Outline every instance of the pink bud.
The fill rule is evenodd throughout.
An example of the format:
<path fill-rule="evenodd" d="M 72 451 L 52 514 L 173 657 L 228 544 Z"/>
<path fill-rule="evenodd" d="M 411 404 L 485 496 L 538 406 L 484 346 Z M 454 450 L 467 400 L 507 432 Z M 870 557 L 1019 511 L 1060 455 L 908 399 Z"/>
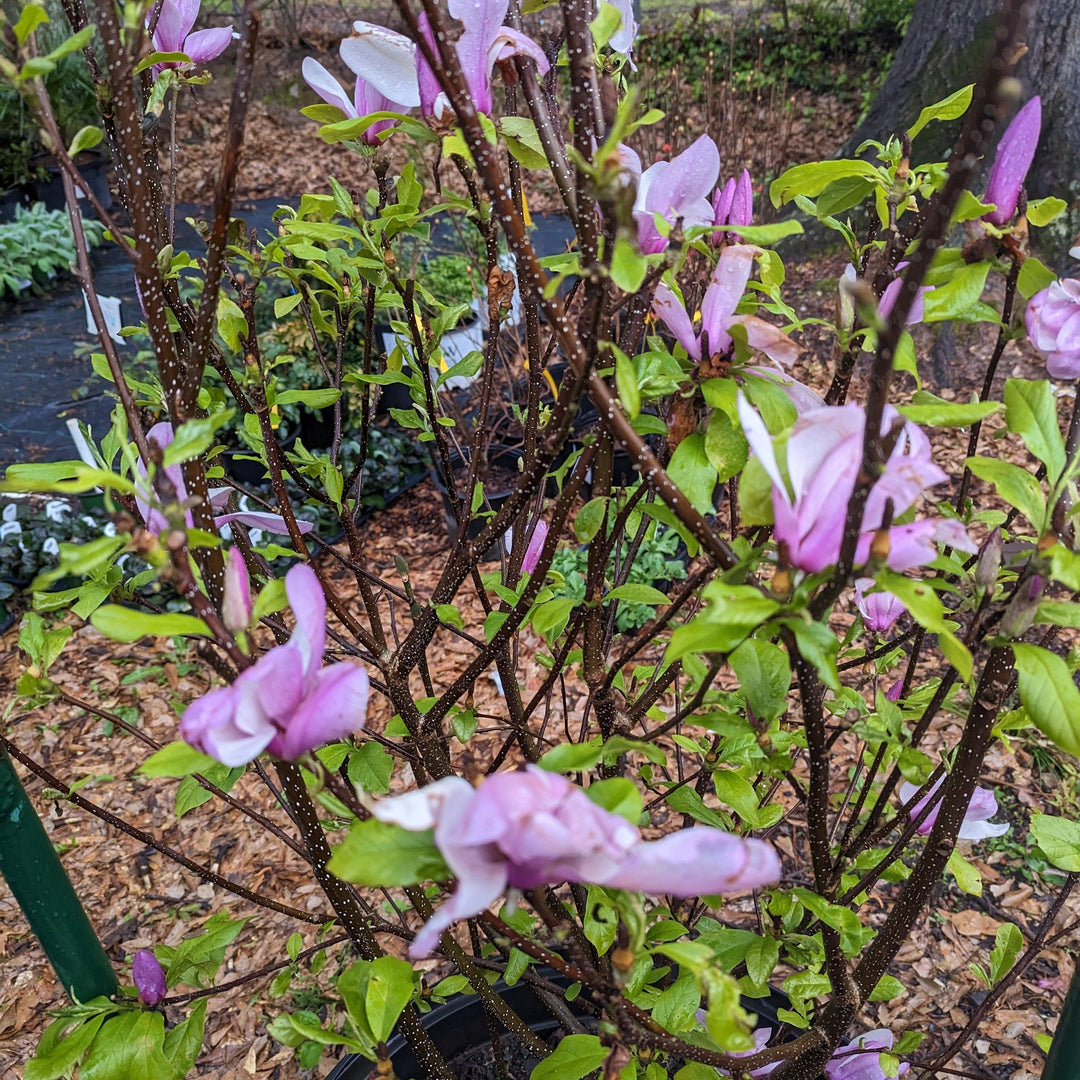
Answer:
<path fill-rule="evenodd" d="M 985 200 L 995 205 L 996 209 L 985 215 L 985 219 L 998 226 L 1006 225 L 1014 215 L 1020 191 L 1035 154 L 1041 130 L 1041 99 L 1036 95 L 1016 115 L 1001 138 L 989 176 Z"/>
<path fill-rule="evenodd" d="M 228 553 L 225 572 L 224 594 L 222 605 L 222 618 L 227 629 L 234 634 L 247 629 L 252 620 L 252 608 L 249 579 L 245 563 L 241 551 L 236 547 L 231 547 Z"/>
<path fill-rule="evenodd" d="M 522 562 L 522 572 L 532 574 L 538 565 L 550 526 L 541 518 L 537 523 L 529 540 Z"/>
<path fill-rule="evenodd" d="M 903 688 L 903 679 L 896 681 L 885 693 L 886 699 L 892 702 L 897 702 L 901 696 Z"/>
<path fill-rule="evenodd" d="M 155 1006 L 165 998 L 167 990 L 165 972 L 152 951 L 147 948 L 136 953 L 132 966 L 132 975 L 140 1000 L 148 1006 Z"/>

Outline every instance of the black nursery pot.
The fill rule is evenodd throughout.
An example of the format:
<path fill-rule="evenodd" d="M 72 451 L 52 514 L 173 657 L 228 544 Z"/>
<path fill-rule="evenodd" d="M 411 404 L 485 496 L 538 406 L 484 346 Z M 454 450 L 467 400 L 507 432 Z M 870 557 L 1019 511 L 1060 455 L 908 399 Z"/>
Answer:
<path fill-rule="evenodd" d="M 437 463 L 432 469 L 432 478 L 442 497 L 445 521 L 450 542 L 455 543 L 458 537 L 458 527 L 448 489 L 441 472 L 441 465 Z M 487 458 L 492 466 L 500 466 L 516 475 L 521 455 L 520 449 L 509 447 L 491 447 Z M 484 482 L 485 495 L 493 510 L 498 511 L 514 491 L 515 482 L 501 483 L 489 480 Z M 451 465 L 456 480 L 463 479 L 467 476 L 467 465 L 454 451 L 451 455 Z M 482 560 L 489 561 L 499 558 L 502 550 L 501 540 L 497 540 L 483 553 Z M 469 526 L 468 534 L 470 538 L 477 536 L 487 523 L 487 519 L 474 519 Z"/>
<path fill-rule="evenodd" d="M 111 208 L 111 196 L 107 181 L 108 162 L 105 156 L 95 151 L 82 151 L 75 160 L 80 173 L 105 210 Z M 61 167 L 50 156 L 42 162 L 48 173 L 48 179 L 34 184 L 36 199 L 43 202 L 48 210 L 62 209 L 66 206 L 64 193 Z M 83 199 L 83 213 L 90 217 L 97 216 L 91 203 Z"/>
<path fill-rule="evenodd" d="M 28 207 L 31 201 L 29 189 L 24 185 L 19 185 L 0 192 L 0 223 L 13 222 L 17 207 Z"/>
<path fill-rule="evenodd" d="M 476 995 L 457 997 L 422 1016 L 420 1020 L 447 1063 L 471 1049 L 482 1048 L 491 1041 L 491 1029 L 482 1003 Z M 522 981 L 511 987 L 499 980 L 493 988 L 534 1032 L 543 1038 L 554 1034 L 560 1025 L 533 991 Z M 388 1044 L 395 1075 L 403 1080 L 426 1080 L 426 1074 L 401 1033 L 392 1038 Z M 778 1027 L 777 1009 L 788 1007 L 789 1001 L 781 991 L 773 990 L 768 997 L 759 999 L 742 998 L 742 1007 L 757 1016 L 757 1026 Z M 349 1055 L 341 1060 L 329 1075 L 328 1080 L 377 1080 L 378 1074 L 372 1062 L 358 1055 Z M 580 997 L 566 1004 L 576 1018 L 582 1019 L 590 1015 L 583 1007 Z M 558 985 L 568 985 L 568 979 L 542 968 L 538 973 Z"/>
<path fill-rule="evenodd" d="M 302 406 L 299 411 L 299 437 L 304 446 L 309 449 L 323 450 L 332 446 L 334 435 L 334 409 L 332 405 L 321 409 L 310 409 Z M 346 428 L 347 412 L 343 404 L 342 413 L 342 431 Z"/>

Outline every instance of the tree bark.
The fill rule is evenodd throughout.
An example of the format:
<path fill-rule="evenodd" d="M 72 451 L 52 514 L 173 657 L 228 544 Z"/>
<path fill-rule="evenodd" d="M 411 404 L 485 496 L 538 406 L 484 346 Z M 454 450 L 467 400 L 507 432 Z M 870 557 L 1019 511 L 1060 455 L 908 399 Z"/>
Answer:
<path fill-rule="evenodd" d="M 1080 229 L 1080 4 L 1075 0 L 1033 0 L 1029 8 L 1025 51 L 1016 69 L 1023 88 L 1022 101 L 1038 93 L 1042 100 L 1042 134 L 1026 186 L 1031 199 L 1055 194 L 1070 203 L 1070 209 L 1048 228 L 1033 230 L 1033 245 L 1061 272 L 1073 265 L 1066 252 Z M 865 138 L 884 139 L 907 129 L 923 108 L 976 79 L 989 46 L 999 6 L 998 0 L 917 0 L 908 31 L 871 109 L 841 153 L 850 154 Z M 915 161 L 941 160 L 954 143 L 959 129 L 959 124 L 932 123 L 915 140 Z"/>

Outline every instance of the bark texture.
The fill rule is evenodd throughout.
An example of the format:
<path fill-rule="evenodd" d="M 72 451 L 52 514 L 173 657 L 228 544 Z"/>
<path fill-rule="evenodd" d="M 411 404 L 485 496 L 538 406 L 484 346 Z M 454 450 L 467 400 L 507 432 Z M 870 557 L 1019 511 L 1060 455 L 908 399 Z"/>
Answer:
<path fill-rule="evenodd" d="M 1080 229 L 1080 3 L 1076 0 L 1033 0 L 1029 8 L 1025 53 L 1018 62 L 1017 75 L 1023 87 L 1022 101 L 1037 93 L 1042 97 L 1043 123 L 1042 134 L 1027 186 L 1031 198 L 1055 194 L 1070 202 L 1070 209 L 1047 229 L 1033 230 L 1033 244 L 1060 272 L 1076 266 L 1065 253 Z M 990 44 L 999 6 L 998 0 L 917 0 L 909 28 L 882 87 L 844 152 L 849 154 L 864 138 L 882 139 L 907 129 L 923 107 L 977 79 Z M 918 161 L 940 160 L 954 143 L 960 125 L 930 124 L 915 140 L 914 155 Z"/>

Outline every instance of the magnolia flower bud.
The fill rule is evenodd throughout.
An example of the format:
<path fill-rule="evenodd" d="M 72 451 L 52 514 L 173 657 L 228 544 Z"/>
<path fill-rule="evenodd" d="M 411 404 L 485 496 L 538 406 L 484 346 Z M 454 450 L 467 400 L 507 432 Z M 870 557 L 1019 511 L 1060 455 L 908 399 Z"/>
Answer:
<path fill-rule="evenodd" d="M 165 998 L 167 990 L 165 972 L 152 951 L 144 948 L 135 955 L 132 966 L 132 975 L 140 1000 L 148 1006 L 155 1006 Z"/>
<path fill-rule="evenodd" d="M 548 533 L 549 527 L 546 521 L 540 519 L 537 523 L 529 540 L 522 562 L 522 572 L 532 574 L 538 565 Z"/>
<path fill-rule="evenodd" d="M 974 581 L 979 588 L 988 589 L 993 587 L 1002 561 L 1003 543 L 1000 529 L 994 529 L 980 549 L 974 573 Z"/>
<path fill-rule="evenodd" d="M 239 548 L 231 547 L 228 553 L 225 572 L 224 592 L 222 604 L 222 618 L 227 629 L 234 634 L 247 629 L 250 624 L 252 616 L 252 608 L 249 579 L 245 563 Z"/>
<path fill-rule="evenodd" d="M 1023 636 L 1033 623 L 1044 583 L 1042 576 L 1037 573 L 1019 584 L 1003 615 L 1000 628 L 1002 635 L 1011 639 L 1017 639 Z"/>

